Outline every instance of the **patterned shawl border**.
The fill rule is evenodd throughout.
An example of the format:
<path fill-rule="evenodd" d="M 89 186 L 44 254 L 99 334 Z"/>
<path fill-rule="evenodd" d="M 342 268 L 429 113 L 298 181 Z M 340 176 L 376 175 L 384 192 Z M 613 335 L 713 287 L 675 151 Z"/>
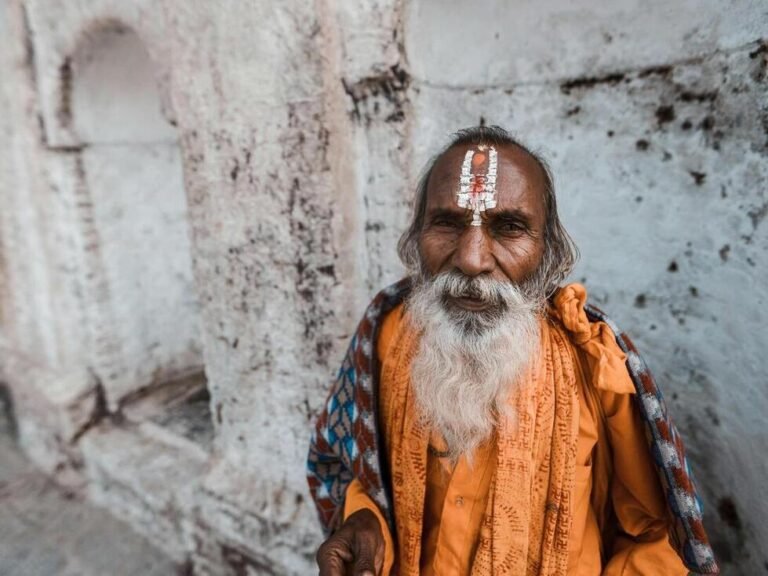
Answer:
<path fill-rule="evenodd" d="M 386 462 L 380 428 L 377 424 L 379 420 L 378 407 L 378 380 L 375 376 L 379 370 L 375 344 L 377 342 L 382 321 L 390 311 L 403 301 L 411 286 L 411 278 L 405 278 L 379 292 L 367 309 L 358 329 L 357 345 L 354 354 L 359 376 L 356 389 L 356 395 L 360 411 L 356 426 L 359 452 L 362 457 L 355 462 L 355 475 L 369 488 L 368 493 L 380 507 L 391 528 L 395 528 L 391 504 L 391 492 L 383 480 L 386 476 Z"/>
<path fill-rule="evenodd" d="M 584 308 L 590 320 L 605 322 L 614 333 L 617 343 L 627 357 L 627 367 L 636 389 L 636 402 L 646 429 L 646 433 L 655 464 L 674 522 L 674 529 L 671 533 L 673 540 L 687 568 L 699 574 L 719 574 L 719 569 L 702 523 L 702 503 L 697 493 L 694 480 L 681 437 L 671 419 L 661 392 L 651 372 L 629 337 L 602 310 L 588 303 Z"/>
<path fill-rule="evenodd" d="M 375 372 L 378 368 L 375 353 L 375 344 L 382 319 L 405 298 L 412 284 L 407 277 L 379 292 L 368 307 L 357 329 L 311 438 L 307 467 L 308 483 L 324 530 L 329 533 L 338 522 L 346 488 L 354 477 L 358 478 L 368 493 L 379 506 L 392 528 L 391 495 L 383 481 L 385 463 L 379 429 L 376 425 L 378 414 Z M 617 343 L 627 356 L 627 367 L 637 392 L 637 406 L 645 425 L 649 445 L 674 522 L 672 538 L 687 568 L 698 574 L 720 574 L 702 524 L 702 510 L 681 438 L 670 418 L 660 390 L 647 366 L 627 335 L 603 311 L 588 303 L 584 309 L 591 321 L 604 321 L 614 333 Z"/>
<path fill-rule="evenodd" d="M 307 463 L 307 476 L 310 492 L 318 510 L 319 519 L 326 535 L 338 527 L 347 487 L 355 476 L 359 479 L 368 493 L 379 506 L 392 529 L 394 525 L 391 509 L 391 496 L 383 480 L 386 476 L 383 444 L 378 426 L 377 389 L 377 379 L 373 377 L 378 368 L 374 344 L 377 340 L 381 321 L 387 313 L 403 301 L 411 285 L 410 279 L 405 278 L 379 292 L 368 306 L 353 336 L 327 400 L 312 433 Z"/>

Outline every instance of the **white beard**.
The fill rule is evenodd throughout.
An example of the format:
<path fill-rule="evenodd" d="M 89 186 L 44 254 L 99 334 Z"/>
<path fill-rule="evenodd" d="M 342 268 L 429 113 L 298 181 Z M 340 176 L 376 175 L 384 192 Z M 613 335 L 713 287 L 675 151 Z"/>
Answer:
<path fill-rule="evenodd" d="M 411 380 L 420 414 L 427 427 L 440 433 L 445 441 L 450 455 L 454 460 L 463 455 L 471 458 L 476 447 L 490 437 L 501 415 L 514 418 L 507 404 L 511 388 L 518 383 L 539 347 L 539 313 L 541 301 L 524 296 L 524 291 L 514 285 L 480 277 L 470 278 L 454 272 L 441 274 L 432 279 L 418 281 L 407 303 L 407 308 L 421 336 L 419 348 L 411 368 Z M 458 308 L 445 299 L 446 295 L 459 296 L 468 294 L 494 304 L 489 311 L 469 312 Z"/>

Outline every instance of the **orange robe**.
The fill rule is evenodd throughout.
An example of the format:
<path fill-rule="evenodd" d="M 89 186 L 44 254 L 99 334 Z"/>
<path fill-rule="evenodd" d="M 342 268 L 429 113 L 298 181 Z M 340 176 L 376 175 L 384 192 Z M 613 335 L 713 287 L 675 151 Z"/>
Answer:
<path fill-rule="evenodd" d="M 668 541 L 669 518 L 661 487 L 652 464 L 641 421 L 632 403 L 634 388 L 624 365 L 625 357 L 606 324 L 589 322 L 583 310 L 587 292 L 577 283 L 560 290 L 541 330 L 559 330 L 567 336 L 574 363 L 573 375 L 578 397 L 577 428 L 571 497 L 567 507 L 570 520 L 567 547 L 567 574 L 580 576 L 659 575 L 686 575 L 687 571 Z M 396 559 L 401 566 L 399 574 L 458 575 L 492 572 L 474 564 L 479 549 L 488 549 L 490 539 L 489 501 L 493 499 L 493 478 L 497 468 L 497 444 L 494 438 L 477 449 L 471 466 L 463 456 L 454 467 L 431 453 L 426 459 L 423 513 L 397 519 L 404 533 L 422 535 L 416 551 L 397 546 L 377 506 L 369 498 L 355 479 L 346 492 L 344 518 L 365 507 L 379 516 L 387 548 L 383 574 L 390 574 Z M 381 421 L 392 421 L 402 408 L 391 402 L 393 391 L 386 388 L 400 385 L 389 376 L 388 363 L 402 361 L 392 354 L 393 346 L 409 329 L 402 305 L 391 312 L 384 321 L 377 345 L 382 365 L 381 392 L 379 402 Z M 432 435 L 428 442 L 440 450 L 441 439 Z M 393 474 L 401 475 L 399 460 L 391 463 Z M 388 427 L 384 426 L 386 446 L 398 440 L 387 437 Z M 398 527 L 398 543 L 414 541 L 401 535 Z M 544 538 L 540 532 L 534 531 L 530 537 Z M 527 572 L 536 573 L 534 568 L 528 565 Z M 418 559 L 408 558 L 417 552 Z"/>

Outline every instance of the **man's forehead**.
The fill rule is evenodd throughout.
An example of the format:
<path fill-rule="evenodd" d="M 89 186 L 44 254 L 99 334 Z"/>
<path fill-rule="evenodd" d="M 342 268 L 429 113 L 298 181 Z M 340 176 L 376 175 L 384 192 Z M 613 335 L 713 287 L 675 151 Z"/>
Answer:
<path fill-rule="evenodd" d="M 528 192 L 537 192 L 543 194 L 545 187 L 544 171 L 536 159 L 528 151 L 518 146 L 506 144 L 494 147 L 498 152 L 497 162 L 498 168 L 497 187 L 500 202 L 506 203 Z M 473 144 L 460 144 L 447 149 L 436 161 L 427 184 L 428 203 L 444 205 L 455 202 L 456 193 L 459 187 L 463 164 L 467 155 L 467 151 L 481 151 L 486 154 L 491 145 Z"/>

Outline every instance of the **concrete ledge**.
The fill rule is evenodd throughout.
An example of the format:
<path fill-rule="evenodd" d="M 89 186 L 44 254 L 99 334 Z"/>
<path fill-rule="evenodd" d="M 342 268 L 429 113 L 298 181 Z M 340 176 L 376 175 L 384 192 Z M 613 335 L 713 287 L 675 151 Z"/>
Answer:
<path fill-rule="evenodd" d="M 157 434 L 155 428 L 128 424 L 122 426 L 106 423 L 90 431 L 81 441 L 86 477 L 89 483 L 88 495 L 96 503 L 105 507 L 140 533 L 150 537 L 176 562 L 184 562 L 193 546 L 191 538 L 196 496 L 207 467 L 207 454 L 176 439 L 169 441 L 167 436 Z"/>

